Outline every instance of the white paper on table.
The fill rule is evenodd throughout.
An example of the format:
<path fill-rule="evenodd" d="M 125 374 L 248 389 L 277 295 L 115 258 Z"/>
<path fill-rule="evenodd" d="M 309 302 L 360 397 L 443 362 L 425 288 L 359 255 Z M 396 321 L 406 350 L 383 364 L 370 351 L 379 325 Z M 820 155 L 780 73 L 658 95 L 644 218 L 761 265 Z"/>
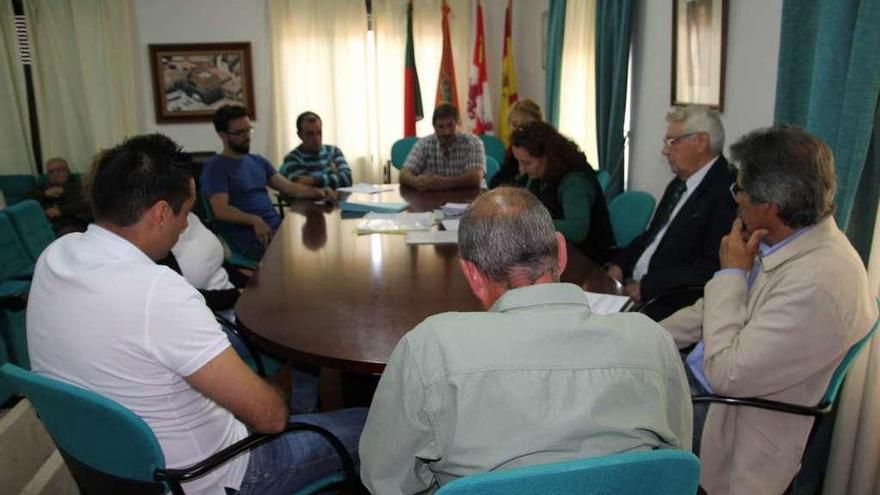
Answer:
<path fill-rule="evenodd" d="M 337 191 L 344 192 L 374 194 L 387 191 L 391 191 L 395 190 L 391 187 L 366 183 L 360 183 L 349 187 L 341 187 L 337 188 Z"/>
<path fill-rule="evenodd" d="M 584 291 L 586 300 L 592 312 L 601 315 L 608 315 L 623 311 L 630 304 L 630 298 L 627 296 L 623 296 L 597 293 L 588 291 Z"/>
<path fill-rule="evenodd" d="M 469 205 L 469 203 L 445 203 L 441 208 L 445 216 L 455 216 L 463 214 L 463 213 Z"/>
<path fill-rule="evenodd" d="M 434 223 L 434 217 L 432 212 L 418 213 L 405 212 L 395 213 L 381 213 L 371 212 L 366 214 L 356 229 L 359 234 L 380 233 L 402 233 L 415 230 L 427 230 L 431 228 Z"/>
<path fill-rule="evenodd" d="M 457 244 L 458 237 L 457 232 L 448 230 L 442 231 L 436 230 L 438 231 L 411 231 L 406 233 L 406 242 L 408 245 L 427 244 Z"/>
<path fill-rule="evenodd" d="M 443 227 L 448 231 L 456 231 L 459 229 L 459 225 L 460 219 L 444 219 L 442 222 Z"/>

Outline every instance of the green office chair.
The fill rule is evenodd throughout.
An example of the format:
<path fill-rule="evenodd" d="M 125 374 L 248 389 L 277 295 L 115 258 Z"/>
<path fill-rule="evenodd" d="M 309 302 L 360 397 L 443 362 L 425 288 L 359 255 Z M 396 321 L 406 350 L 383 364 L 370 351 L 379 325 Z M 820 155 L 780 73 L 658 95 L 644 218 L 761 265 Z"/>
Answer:
<path fill-rule="evenodd" d="M 496 136 L 482 134 L 478 136 L 483 142 L 486 156 L 494 158 L 498 164 L 503 164 L 506 151 L 504 143 Z"/>
<path fill-rule="evenodd" d="M 235 267 L 242 267 L 250 269 L 256 269 L 260 260 L 255 260 L 233 250 L 233 245 L 217 228 L 212 208 L 208 199 L 203 196 L 200 192 L 197 192 L 197 199 L 196 204 L 200 205 L 196 212 L 203 224 L 215 233 L 223 245 L 224 249 L 226 263 Z"/>
<path fill-rule="evenodd" d="M 436 495 L 533 495 L 542 494 L 565 495 L 693 495 L 697 491 L 700 469 L 699 460 L 692 453 L 678 450 L 653 450 L 594 457 L 550 464 L 528 466 L 466 476 L 444 485 Z"/>
<path fill-rule="evenodd" d="M 487 185 L 491 182 L 492 178 L 497 174 L 500 168 L 499 162 L 492 156 L 486 155 L 486 170 L 485 181 Z"/>
<path fill-rule="evenodd" d="M 692 397 L 692 403 L 719 403 L 731 406 L 751 407 L 805 416 L 812 416 L 816 418 L 806 444 L 800 473 L 795 477 L 786 493 L 813 493 L 818 487 L 828 459 L 828 451 L 816 452 L 816 446 L 822 444 L 815 439 L 825 436 L 829 439 L 833 428 L 835 406 L 839 391 L 849 369 L 861 351 L 872 338 L 880 325 L 880 316 L 870 331 L 850 348 L 834 372 L 825 393 L 816 406 L 810 406 L 781 402 L 758 398 L 740 398 L 713 394 L 709 395 L 699 395 Z M 876 302 L 880 309 L 880 298 Z"/>
<path fill-rule="evenodd" d="M 596 170 L 597 180 L 604 195 L 607 193 L 607 189 L 610 182 L 610 175 L 607 170 Z"/>
<path fill-rule="evenodd" d="M 241 346 L 233 346 L 236 350 L 240 347 L 244 347 L 247 352 L 239 352 L 240 357 L 252 370 L 260 376 L 265 378 L 276 374 L 284 365 L 284 361 L 281 359 L 260 351 L 246 335 L 241 330 L 236 323 L 220 315 L 215 313 L 215 317 L 230 340 L 237 339 L 241 344 Z"/>
<path fill-rule="evenodd" d="M 21 297 L 29 292 L 31 276 L 33 276 L 34 264 L 28 255 L 9 217 L 5 211 L 0 211 L 0 298 Z"/>
<path fill-rule="evenodd" d="M 361 489 L 354 465 L 344 445 L 330 432 L 314 425 L 302 423 L 289 423 L 284 432 L 273 434 L 254 434 L 222 450 L 195 465 L 179 469 L 166 469 L 163 452 L 153 432 L 142 419 L 120 404 L 96 393 L 76 386 L 30 372 L 7 363 L 0 368 L 0 375 L 11 384 L 30 401 L 56 445 L 82 494 L 122 493 L 136 495 L 165 493 L 169 490 L 176 495 L 184 493 L 181 483 L 194 479 L 209 472 L 243 452 L 254 448 L 289 432 L 300 431 L 313 431 L 324 437 L 332 446 L 341 460 L 346 479 L 356 492 Z M 312 494 L 343 479 L 339 474 L 335 473 L 305 487 L 296 494 Z"/>
<path fill-rule="evenodd" d="M 625 247 L 637 236 L 646 230 L 656 202 L 651 194 L 639 191 L 627 191 L 615 197 L 608 205 L 609 214 L 615 239 L 618 247 Z"/>
<path fill-rule="evenodd" d="M 31 198 L 8 207 L 5 211 L 8 215 L 31 261 L 35 263 L 44 249 L 55 240 L 55 234 L 51 224 L 39 203 Z"/>
<path fill-rule="evenodd" d="M 28 194 L 36 187 L 36 180 L 34 176 L 22 174 L 11 174 L 9 175 L 0 175 L 0 189 L 3 192 L 7 205 L 12 205 L 27 198 Z"/>
<path fill-rule="evenodd" d="M 391 163 L 396 169 L 400 170 L 403 166 L 410 151 L 419 138 L 412 136 L 408 136 L 397 141 L 392 145 L 391 152 Z"/>

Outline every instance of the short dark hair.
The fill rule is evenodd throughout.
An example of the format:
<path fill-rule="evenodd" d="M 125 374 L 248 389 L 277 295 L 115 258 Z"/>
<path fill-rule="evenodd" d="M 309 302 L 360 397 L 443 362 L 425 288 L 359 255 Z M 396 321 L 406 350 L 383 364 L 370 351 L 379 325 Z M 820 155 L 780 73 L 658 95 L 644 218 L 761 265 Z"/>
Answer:
<path fill-rule="evenodd" d="M 576 143 L 558 132 L 552 125 L 542 121 L 532 121 L 519 128 L 515 129 L 511 135 L 511 147 L 523 148 L 532 156 L 538 158 L 546 158 L 546 169 L 544 173 L 545 179 L 553 181 L 560 178 L 577 167 L 588 162 Z"/>
<path fill-rule="evenodd" d="M 556 230 L 550 214 L 537 197 L 524 188 L 500 187 L 479 196 L 467 209 L 460 220 L 458 235 L 460 258 L 474 264 L 481 273 L 490 279 L 512 289 L 514 279 L 527 280 L 532 283 L 545 274 L 551 272 L 556 280 L 559 276 L 557 263 L 558 259 Z"/>
<path fill-rule="evenodd" d="M 834 213 L 835 206 L 836 178 L 832 151 L 825 142 L 801 128 L 793 126 L 783 125 L 752 131 L 731 146 L 731 155 L 734 161 L 739 163 L 739 175 L 740 185 L 752 201 L 760 203 L 773 203 L 779 206 L 778 216 L 788 227 L 797 228 L 813 225 Z"/>
<path fill-rule="evenodd" d="M 216 110 L 213 117 L 213 122 L 216 132 L 227 132 L 229 128 L 229 122 L 232 120 L 244 117 L 248 115 L 246 107 L 239 105 L 224 105 Z"/>
<path fill-rule="evenodd" d="M 101 153 L 94 164 L 89 179 L 88 198 L 92 206 L 95 219 L 119 226 L 129 226 L 138 222 L 145 211 L 159 201 L 167 201 L 175 213 L 179 213 L 184 203 L 192 195 L 190 183 L 194 177 L 192 160 L 172 139 L 160 134 L 150 134 L 131 137 L 114 147 Z"/>
<path fill-rule="evenodd" d="M 447 118 L 452 117 L 457 123 L 460 122 L 460 117 L 458 109 L 453 105 L 449 103 L 442 103 L 434 109 L 432 120 L 432 124 L 436 124 L 437 121 L 443 119 Z"/>
<path fill-rule="evenodd" d="M 302 125 L 304 121 L 312 122 L 315 121 L 321 122 L 320 116 L 314 112 L 310 111 L 307 111 L 302 113 L 297 117 L 296 122 L 296 126 L 297 132 L 302 132 Z"/>

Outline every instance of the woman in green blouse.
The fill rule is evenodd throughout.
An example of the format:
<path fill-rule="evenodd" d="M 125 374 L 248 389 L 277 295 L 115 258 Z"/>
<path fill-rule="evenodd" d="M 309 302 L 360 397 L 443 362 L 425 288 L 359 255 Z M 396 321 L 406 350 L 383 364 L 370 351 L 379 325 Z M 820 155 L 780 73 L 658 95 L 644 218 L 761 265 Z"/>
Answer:
<path fill-rule="evenodd" d="M 600 263 L 606 262 L 602 253 L 615 245 L 606 203 L 594 171 L 576 144 L 561 134 L 549 124 L 542 122 L 531 122 L 513 132 L 511 136 L 511 150 L 519 165 L 519 171 L 529 177 L 525 187 L 538 197 L 551 214 L 557 230 L 571 243 L 577 246 L 595 262 Z"/>

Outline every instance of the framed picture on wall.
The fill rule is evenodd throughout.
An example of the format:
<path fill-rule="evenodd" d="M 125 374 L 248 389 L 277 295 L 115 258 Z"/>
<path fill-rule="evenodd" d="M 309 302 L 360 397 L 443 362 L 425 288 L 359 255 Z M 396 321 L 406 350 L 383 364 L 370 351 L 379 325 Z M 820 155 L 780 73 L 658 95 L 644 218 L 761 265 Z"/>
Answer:
<path fill-rule="evenodd" d="M 255 119 L 251 49 L 250 42 L 230 43 L 158 44 L 149 44 L 149 50 L 156 117 L 157 123 L 192 122 L 210 122 L 215 109 L 227 104 L 241 104 L 247 106 L 250 119 Z"/>
<path fill-rule="evenodd" d="M 726 56 L 727 0 L 673 0 L 671 104 L 677 105 L 700 104 L 723 110 Z"/>

